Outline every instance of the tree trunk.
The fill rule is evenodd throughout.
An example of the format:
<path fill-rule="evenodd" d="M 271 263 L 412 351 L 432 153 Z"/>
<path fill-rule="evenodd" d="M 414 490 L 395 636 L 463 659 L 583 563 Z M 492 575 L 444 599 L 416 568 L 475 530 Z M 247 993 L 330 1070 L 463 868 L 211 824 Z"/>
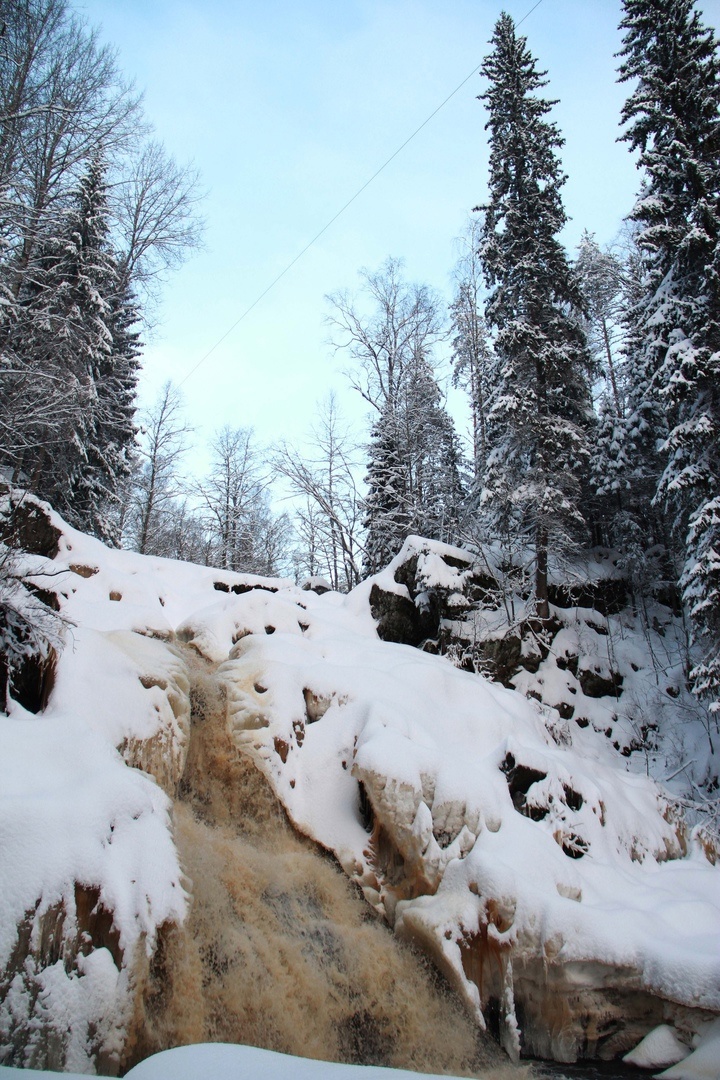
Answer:
<path fill-rule="evenodd" d="M 536 617 L 542 621 L 547 621 L 549 617 L 548 584 L 548 552 L 547 548 L 548 540 L 547 531 L 544 526 L 538 525 L 536 531 L 536 578 L 535 585 Z"/>

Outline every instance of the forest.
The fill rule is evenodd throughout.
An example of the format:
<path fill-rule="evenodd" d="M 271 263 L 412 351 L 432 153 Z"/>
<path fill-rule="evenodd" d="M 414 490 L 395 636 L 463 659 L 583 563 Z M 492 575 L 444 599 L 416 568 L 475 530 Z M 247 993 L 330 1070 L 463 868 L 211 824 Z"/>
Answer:
<path fill-rule="evenodd" d="M 482 71 L 490 161 L 487 199 L 467 225 L 449 312 L 429 287 L 406 281 L 399 258 L 362 273 L 360 295 L 338 292 L 327 299 L 331 339 L 347 358 L 348 381 L 368 405 L 369 425 L 364 444 L 350 438 L 334 397 L 321 404 L 309 447 L 258 446 L 251 427 L 219 430 L 211 442 L 207 476 L 191 476 L 186 460 L 189 431 L 179 390 L 169 383 L 154 407 L 137 412 L 136 389 L 144 333 L 166 274 L 202 242 L 197 172 L 174 162 L 148 128 L 137 93 L 123 79 L 109 48 L 60 0 L 3 6 L 2 65 L 1 461 L 5 482 L 49 500 L 74 526 L 133 550 L 243 571 L 325 577 L 333 588 L 346 590 L 388 563 L 410 533 L 475 547 L 490 542 L 524 554 L 517 587 L 531 598 L 539 621 L 548 619 L 547 564 L 599 547 L 615 549 L 638 595 L 673 589 L 688 621 L 687 680 L 713 714 L 720 707 L 718 505 L 719 193 L 718 44 L 692 3 L 626 3 L 618 78 L 628 85 L 620 136 L 638 156 L 639 194 L 617 242 L 602 249 L 588 233 L 572 258 L 557 239 L 566 219 L 562 200 L 561 133 L 549 117 L 553 103 L 541 95 L 547 79 L 508 15 L 499 18 Z M 437 343 L 450 338 L 454 383 L 466 392 L 472 421 L 469 441 L 456 432 L 435 367 Z M 292 495 L 290 512 L 273 495 Z"/>

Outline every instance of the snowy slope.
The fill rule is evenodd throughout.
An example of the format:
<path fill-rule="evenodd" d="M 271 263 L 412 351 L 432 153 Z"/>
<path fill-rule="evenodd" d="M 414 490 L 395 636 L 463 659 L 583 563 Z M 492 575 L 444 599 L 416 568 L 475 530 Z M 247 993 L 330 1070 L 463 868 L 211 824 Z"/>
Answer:
<path fill-rule="evenodd" d="M 62 1067 L 83 1072 L 118 1062 L 132 1001 L 134 970 L 152 955 L 159 926 L 184 919 L 188 896 L 172 839 L 170 804 L 182 774 L 191 716 L 185 649 L 201 655 L 227 692 L 227 719 L 237 746 L 251 754 L 273 785 L 297 828 L 326 846 L 398 932 L 420 942 L 437 959 L 479 1020 L 494 1009 L 499 1035 L 512 1053 L 535 1027 L 546 1025 L 550 1052 L 570 1060 L 580 1051 L 578 1017 L 616 996 L 627 1023 L 611 1051 L 626 1050 L 660 1020 L 669 1020 L 687 1042 L 698 1023 L 720 1011 L 720 876 L 710 843 L 680 820 L 667 794 L 645 776 L 626 772 L 609 743 L 591 727 L 571 729 L 519 694 L 457 669 L 445 658 L 379 640 L 369 604 L 371 581 L 346 596 L 302 591 L 289 581 L 260 579 L 108 549 L 50 516 L 61 537 L 52 558 L 28 555 L 26 567 L 39 587 L 56 592 L 66 624 L 52 692 L 44 712 L 32 714 L 17 704 L 0 721 L 0 970 L 0 1046 L 22 1037 L 28 1067 L 49 1029 L 62 1033 Z M 427 584 L 458 582 L 439 544 L 427 548 Z M 375 583 L 400 595 L 393 564 Z M 561 1017 L 548 987 L 576 1003 Z"/>

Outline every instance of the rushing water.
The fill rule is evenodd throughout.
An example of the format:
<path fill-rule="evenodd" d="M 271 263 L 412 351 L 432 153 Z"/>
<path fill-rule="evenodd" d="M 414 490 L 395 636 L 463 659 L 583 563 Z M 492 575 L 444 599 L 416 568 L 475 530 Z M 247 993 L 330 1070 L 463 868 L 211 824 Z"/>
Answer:
<path fill-rule="evenodd" d="M 149 1054 L 174 1045 L 204 1041 L 238 1042 L 313 1058 L 389 1066 L 460 1075 L 517 1076 L 495 1044 L 479 1030 L 428 963 L 392 935 L 329 856 L 293 830 L 266 780 L 248 757 L 237 750 L 228 733 L 223 697 L 209 670 L 194 666 L 193 721 L 187 764 L 174 812 L 176 841 L 192 894 L 191 912 L 183 928 L 164 934 L 145 988 L 126 1067 Z"/>
<path fill-rule="evenodd" d="M 539 1080 L 647 1080 L 656 1070 L 641 1069 L 631 1065 L 625 1064 L 620 1060 L 615 1062 L 580 1062 L 573 1064 L 565 1064 L 543 1061 L 532 1061 L 534 1075 Z"/>

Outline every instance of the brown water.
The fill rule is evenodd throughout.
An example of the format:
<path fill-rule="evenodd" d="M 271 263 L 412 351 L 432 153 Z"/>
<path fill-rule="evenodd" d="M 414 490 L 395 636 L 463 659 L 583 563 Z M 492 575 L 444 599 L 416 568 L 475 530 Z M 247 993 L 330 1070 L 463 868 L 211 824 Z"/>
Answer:
<path fill-rule="evenodd" d="M 251 759 L 233 744 L 226 725 L 224 700 L 210 670 L 194 663 L 193 724 L 187 764 L 175 806 L 175 835 L 183 867 L 191 882 L 192 906 L 184 927 L 163 934 L 146 985 L 126 1066 L 169 1046 L 206 1041 L 244 1043 L 306 1057 L 354 1063 L 379 1064 L 430 1072 L 492 1077 L 520 1075 L 491 1040 L 480 1031 L 429 964 L 411 948 L 397 941 L 328 854 L 293 830 L 270 787 Z"/>

